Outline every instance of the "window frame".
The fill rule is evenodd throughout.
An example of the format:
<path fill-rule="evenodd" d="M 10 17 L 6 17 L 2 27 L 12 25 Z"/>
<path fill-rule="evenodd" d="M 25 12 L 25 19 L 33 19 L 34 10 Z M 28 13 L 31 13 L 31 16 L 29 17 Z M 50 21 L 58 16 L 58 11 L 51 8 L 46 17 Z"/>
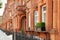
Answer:
<path fill-rule="evenodd" d="M 34 13 L 34 18 L 35 26 L 38 21 L 38 13 L 37 9 Z M 36 19 L 36 20 L 35 21 L 35 19 Z"/>
<path fill-rule="evenodd" d="M 46 7 L 46 5 L 44 5 L 42 6 L 42 22 L 46 22 L 46 10 L 43 10 L 44 7 Z M 45 15 L 44 14 L 45 14 Z M 45 16 L 45 17 L 44 17 Z"/>
<path fill-rule="evenodd" d="M 30 26 L 31 23 L 30 18 L 31 20 L 30 14 L 29 12 L 28 17 L 29 22 L 28 20 L 29 24 L 28 26 L 30 29 L 31 24 Z"/>

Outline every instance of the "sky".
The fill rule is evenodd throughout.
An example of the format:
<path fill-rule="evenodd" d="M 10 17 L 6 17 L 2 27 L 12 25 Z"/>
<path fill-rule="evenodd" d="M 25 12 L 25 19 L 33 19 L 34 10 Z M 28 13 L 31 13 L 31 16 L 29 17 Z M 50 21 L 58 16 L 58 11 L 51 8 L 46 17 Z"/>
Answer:
<path fill-rule="evenodd" d="M 4 11 L 5 5 L 7 2 L 7 0 L 0 0 L 3 4 L 2 3 L 2 8 L 0 10 L 0 16 L 2 16 Z"/>

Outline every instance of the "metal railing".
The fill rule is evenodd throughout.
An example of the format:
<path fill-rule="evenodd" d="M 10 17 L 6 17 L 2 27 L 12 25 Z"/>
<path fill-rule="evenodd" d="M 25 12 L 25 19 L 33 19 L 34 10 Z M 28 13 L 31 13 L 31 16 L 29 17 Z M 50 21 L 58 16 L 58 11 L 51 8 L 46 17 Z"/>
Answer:
<path fill-rule="evenodd" d="M 44 40 L 40 38 L 36 38 L 32 35 L 28 36 L 25 34 L 20 33 L 16 33 L 15 37 L 16 35 L 16 38 L 14 39 L 19 40 Z"/>

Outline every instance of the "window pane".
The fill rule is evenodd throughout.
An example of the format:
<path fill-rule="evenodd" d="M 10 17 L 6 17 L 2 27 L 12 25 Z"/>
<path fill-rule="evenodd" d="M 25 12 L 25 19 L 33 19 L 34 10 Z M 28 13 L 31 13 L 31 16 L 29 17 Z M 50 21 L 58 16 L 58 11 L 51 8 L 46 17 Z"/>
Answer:
<path fill-rule="evenodd" d="M 42 6 L 42 22 L 45 22 L 46 17 L 45 19 L 46 15 L 46 6 Z"/>
<path fill-rule="evenodd" d="M 34 15 L 35 13 L 34 17 L 35 16 L 34 20 L 35 18 L 35 26 L 38 21 L 38 11 L 35 11 Z"/>
<path fill-rule="evenodd" d="M 46 7 L 43 7 L 43 11 L 46 11 Z"/>
<path fill-rule="evenodd" d="M 38 11 L 34 11 L 36 12 L 33 14 L 38 15 Z"/>

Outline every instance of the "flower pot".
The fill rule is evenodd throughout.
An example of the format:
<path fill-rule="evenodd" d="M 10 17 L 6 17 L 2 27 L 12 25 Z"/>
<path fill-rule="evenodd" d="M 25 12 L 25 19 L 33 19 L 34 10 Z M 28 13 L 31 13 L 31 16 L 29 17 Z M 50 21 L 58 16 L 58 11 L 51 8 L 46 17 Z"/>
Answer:
<path fill-rule="evenodd" d="M 41 31 L 41 28 L 37 28 L 37 31 Z"/>
<path fill-rule="evenodd" d="M 41 27 L 41 29 L 42 31 L 46 31 L 45 27 Z"/>

